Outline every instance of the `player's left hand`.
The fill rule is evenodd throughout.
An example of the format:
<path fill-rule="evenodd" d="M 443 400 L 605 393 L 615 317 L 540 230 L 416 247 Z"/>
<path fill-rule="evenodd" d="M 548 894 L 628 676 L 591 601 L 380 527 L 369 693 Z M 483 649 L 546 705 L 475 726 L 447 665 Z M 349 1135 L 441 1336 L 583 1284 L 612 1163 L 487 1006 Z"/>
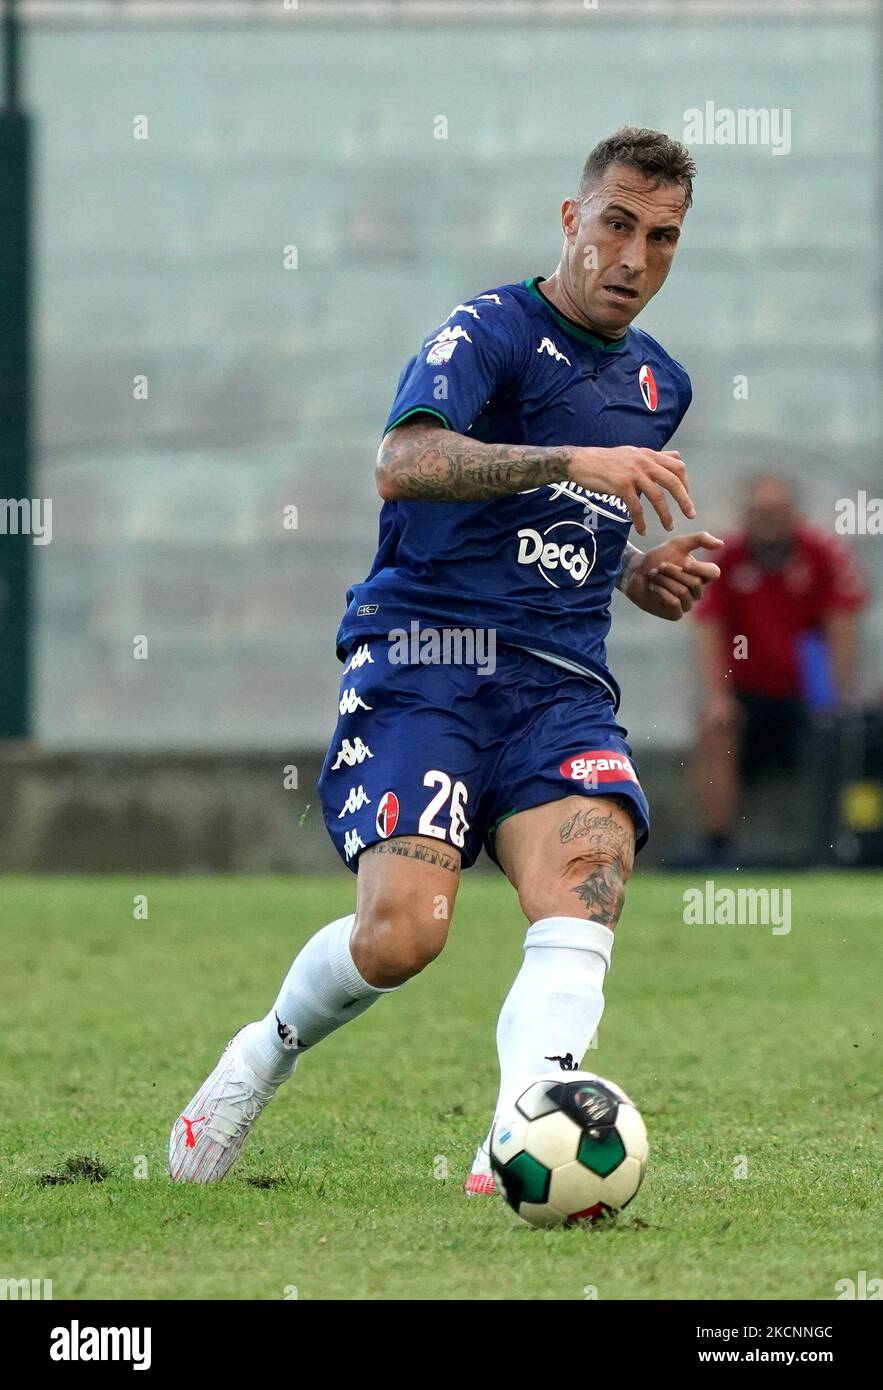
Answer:
<path fill-rule="evenodd" d="M 701 597 L 706 584 L 721 576 L 717 564 L 696 559 L 691 552 L 698 549 L 719 549 L 725 543 L 707 532 L 697 532 L 674 538 L 646 552 L 632 570 L 624 587 L 625 595 L 640 608 L 655 616 L 674 621 L 686 614 Z"/>

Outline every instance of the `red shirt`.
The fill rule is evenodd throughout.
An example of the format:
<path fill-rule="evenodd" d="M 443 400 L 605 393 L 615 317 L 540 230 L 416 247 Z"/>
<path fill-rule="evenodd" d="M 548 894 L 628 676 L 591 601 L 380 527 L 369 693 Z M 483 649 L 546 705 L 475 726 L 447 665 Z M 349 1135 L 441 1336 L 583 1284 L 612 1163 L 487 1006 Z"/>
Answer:
<path fill-rule="evenodd" d="M 867 602 L 868 593 L 859 569 L 847 548 L 836 538 L 804 525 L 797 529 L 791 553 L 781 569 L 767 573 L 753 556 L 744 533 L 727 538 L 725 549 L 711 555 L 722 571 L 720 579 L 709 584 L 695 612 L 699 620 L 721 622 L 728 654 L 732 658 L 737 637 L 746 639 L 735 651 L 745 650 L 743 659 L 732 659 L 728 669 L 738 691 L 772 697 L 800 696 L 801 686 L 798 642 L 803 633 L 819 631 L 828 613 L 857 611 Z"/>

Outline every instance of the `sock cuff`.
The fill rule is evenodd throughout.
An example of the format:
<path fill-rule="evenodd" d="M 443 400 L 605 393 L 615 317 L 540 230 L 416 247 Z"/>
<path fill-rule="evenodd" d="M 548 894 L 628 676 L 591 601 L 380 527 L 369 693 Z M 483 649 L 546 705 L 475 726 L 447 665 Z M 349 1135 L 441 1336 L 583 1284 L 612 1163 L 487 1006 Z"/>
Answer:
<path fill-rule="evenodd" d="M 606 969 L 610 967 L 614 933 L 605 925 L 589 920 L 560 916 L 542 919 L 529 927 L 524 942 L 524 949 L 541 947 L 588 951 L 598 955 L 604 960 Z"/>
<path fill-rule="evenodd" d="M 355 921 L 355 914 L 351 914 L 328 925 L 328 964 L 335 983 L 344 994 L 356 998 L 362 997 L 370 988 L 364 980 L 354 963 L 350 949 L 350 940 Z"/>
<path fill-rule="evenodd" d="M 355 913 L 329 924 L 330 936 L 328 947 L 328 960 L 330 969 L 335 982 L 341 991 L 355 999 L 391 992 L 404 987 L 401 985 L 385 988 L 376 987 L 365 981 L 354 962 L 350 947 L 350 941 L 355 922 Z"/>

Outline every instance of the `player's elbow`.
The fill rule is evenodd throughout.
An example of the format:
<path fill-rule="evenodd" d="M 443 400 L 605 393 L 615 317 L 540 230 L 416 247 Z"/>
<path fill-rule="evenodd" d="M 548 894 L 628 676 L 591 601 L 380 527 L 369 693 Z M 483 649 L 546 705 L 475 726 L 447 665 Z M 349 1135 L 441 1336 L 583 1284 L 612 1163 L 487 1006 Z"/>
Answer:
<path fill-rule="evenodd" d="M 418 415 L 392 428 L 385 436 L 378 451 L 375 469 L 375 481 L 379 494 L 385 502 L 420 496 L 420 490 L 416 490 L 422 465 L 432 453 L 432 436 L 438 433 L 439 423 L 433 420 L 427 425 L 426 416 Z"/>
<path fill-rule="evenodd" d="M 384 438 L 378 451 L 375 466 L 375 483 L 379 494 L 384 502 L 397 500 L 401 495 L 398 483 L 396 466 L 399 452 L 394 439 L 394 431 L 390 431 Z"/>
<path fill-rule="evenodd" d="M 375 469 L 375 481 L 378 493 L 384 502 L 397 500 L 401 495 L 395 472 L 388 463 L 384 462 L 379 456 Z"/>

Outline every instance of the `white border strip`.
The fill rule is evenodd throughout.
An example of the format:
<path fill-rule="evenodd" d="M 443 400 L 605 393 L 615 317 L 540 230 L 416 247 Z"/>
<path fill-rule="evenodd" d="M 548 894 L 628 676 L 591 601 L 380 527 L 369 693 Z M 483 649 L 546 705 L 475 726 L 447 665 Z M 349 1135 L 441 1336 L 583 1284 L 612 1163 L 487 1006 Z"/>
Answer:
<path fill-rule="evenodd" d="M 19 0 L 16 9 L 25 24 L 69 27 L 82 24 L 225 23 L 233 22 L 334 24 L 351 23 L 454 25 L 458 23 L 507 20 L 518 23 L 563 20 L 592 22 L 601 19 L 698 19 L 725 20 L 734 25 L 749 19 L 794 20 L 805 18 L 852 20 L 880 16 L 880 0 L 737 0 L 644 0 L 598 0 L 594 8 L 578 0 L 299 0 L 295 8 L 286 8 L 282 0 Z"/>

